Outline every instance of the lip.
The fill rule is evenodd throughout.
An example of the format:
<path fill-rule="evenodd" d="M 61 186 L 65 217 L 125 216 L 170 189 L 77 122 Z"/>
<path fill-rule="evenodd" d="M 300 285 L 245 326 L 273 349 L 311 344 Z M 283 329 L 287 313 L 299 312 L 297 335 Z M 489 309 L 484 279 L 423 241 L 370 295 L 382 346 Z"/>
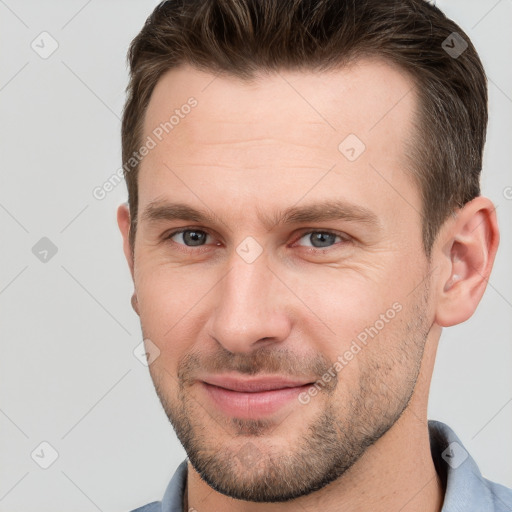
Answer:
<path fill-rule="evenodd" d="M 230 390 L 241 392 L 252 393 L 290 388 L 300 387 L 309 384 L 313 384 L 313 382 L 305 380 L 293 380 L 285 377 L 277 376 L 271 376 L 246 379 L 230 375 L 220 375 L 218 376 L 210 376 L 203 379 L 204 383 Z"/>
<path fill-rule="evenodd" d="M 313 384 L 312 382 L 294 381 L 280 377 L 272 377 L 242 380 L 234 377 L 221 376 L 215 376 L 201 382 L 202 387 L 213 405 L 228 416 L 246 419 L 252 419 L 273 414 L 294 401 L 298 402 L 298 395 Z"/>

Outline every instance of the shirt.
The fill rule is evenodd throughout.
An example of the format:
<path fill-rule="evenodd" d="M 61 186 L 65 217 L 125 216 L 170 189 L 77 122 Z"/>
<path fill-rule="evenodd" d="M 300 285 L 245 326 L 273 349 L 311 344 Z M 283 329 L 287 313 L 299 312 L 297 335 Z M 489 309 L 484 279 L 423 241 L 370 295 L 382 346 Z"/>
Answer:
<path fill-rule="evenodd" d="M 445 491 L 444 501 L 441 512 L 512 512 L 512 490 L 500 484 L 492 482 L 482 476 L 475 461 L 468 453 L 457 436 L 450 427 L 440 421 L 430 420 L 428 422 L 431 452 L 434 464 Z M 134 510 L 131 512 L 187 512 L 182 509 L 183 498 L 187 477 L 187 458 L 178 467 L 166 489 L 162 501 L 156 501 Z"/>

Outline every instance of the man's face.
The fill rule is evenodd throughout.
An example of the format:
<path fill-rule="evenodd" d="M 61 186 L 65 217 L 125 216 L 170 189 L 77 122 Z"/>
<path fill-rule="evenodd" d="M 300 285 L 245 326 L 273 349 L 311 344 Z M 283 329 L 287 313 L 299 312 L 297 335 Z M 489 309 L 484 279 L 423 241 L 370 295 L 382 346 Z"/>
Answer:
<path fill-rule="evenodd" d="M 135 247 L 134 278 L 143 335 L 161 351 L 149 369 L 159 397 L 194 467 L 211 487 L 234 498 L 252 501 L 286 501 L 321 488 L 344 473 L 400 418 L 414 393 L 425 343 L 433 320 L 428 291 L 428 264 L 421 243 L 421 197 L 410 176 L 404 142 L 411 136 L 416 98 L 409 78 L 385 63 L 369 60 L 329 73 L 290 72 L 261 76 L 253 84 L 184 67 L 167 73 L 159 81 L 149 103 L 142 140 L 152 137 L 157 143 L 143 160 L 139 177 L 139 210 Z M 222 375 L 245 381 L 264 376 L 280 376 L 307 385 L 282 392 L 241 393 L 217 390 L 203 382 Z M 176 218 L 176 203 L 204 212 L 211 219 Z M 160 142 L 153 132 L 178 109 L 178 120 Z M 198 103 L 192 108 L 182 108 L 192 96 Z"/>

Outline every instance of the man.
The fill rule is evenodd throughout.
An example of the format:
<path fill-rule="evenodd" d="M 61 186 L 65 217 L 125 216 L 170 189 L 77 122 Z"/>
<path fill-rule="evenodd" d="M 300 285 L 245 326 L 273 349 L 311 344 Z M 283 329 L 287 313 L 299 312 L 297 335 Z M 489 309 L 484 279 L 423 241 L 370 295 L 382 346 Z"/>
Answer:
<path fill-rule="evenodd" d="M 132 303 L 141 321 L 152 380 L 165 411 L 189 457 L 179 466 L 161 501 L 148 504 L 139 511 L 398 511 L 512 511 L 512 491 L 485 479 L 450 427 L 427 418 L 428 393 L 441 328 L 461 323 L 473 314 L 484 292 L 497 250 L 499 235 L 493 203 L 480 195 L 479 181 L 487 120 L 487 92 L 483 67 L 467 35 L 435 7 L 421 0 L 386 1 L 224 0 L 164 2 L 156 8 L 129 49 L 130 81 L 122 128 L 124 165 L 130 204 L 119 206 L 118 221 L 135 287 Z"/>

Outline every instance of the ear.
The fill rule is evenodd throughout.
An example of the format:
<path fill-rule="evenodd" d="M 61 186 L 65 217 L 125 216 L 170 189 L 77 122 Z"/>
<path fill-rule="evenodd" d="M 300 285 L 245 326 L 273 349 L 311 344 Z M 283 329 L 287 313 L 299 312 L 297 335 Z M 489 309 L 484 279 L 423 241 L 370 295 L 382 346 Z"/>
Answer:
<path fill-rule="evenodd" d="M 446 222 L 440 232 L 440 236 L 436 244 L 437 248 L 436 261 L 433 265 L 440 268 L 439 278 L 436 282 L 438 297 L 435 322 L 442 327 L 446 327 L 458 324 L 467 320 L 472 316 L 485 291 L 491 272 L 499 242 L 499 232 L 494 204 L 487 198 L 479 196 L 468 203 Z"/>
<path fill-rule="evenodd" d="M 117 221 L 123 240 L 123 250 L 132 276 L 132 280 L 134 277 L 134 265 L 133 256 L 130 245 L 129 241 L 130 225 L 130 216 L 129 209 L 127 203 L 123 203 L 118 207 L 117 214 Z"/>
<path fill-rule="evenodd" d="M 117 221 L 123 240 L 123 249 L 130 271 L 133 281 L 134 279 L 134 259 L 129 240 L 130 228 L 131 223 L 129 209 L 127 204 L 123 203 L 118 207 L 117 214 Z M 132 307 L 137 314 L 140 316 L 136 292 L 134 290 L 131 300 Z"/>

